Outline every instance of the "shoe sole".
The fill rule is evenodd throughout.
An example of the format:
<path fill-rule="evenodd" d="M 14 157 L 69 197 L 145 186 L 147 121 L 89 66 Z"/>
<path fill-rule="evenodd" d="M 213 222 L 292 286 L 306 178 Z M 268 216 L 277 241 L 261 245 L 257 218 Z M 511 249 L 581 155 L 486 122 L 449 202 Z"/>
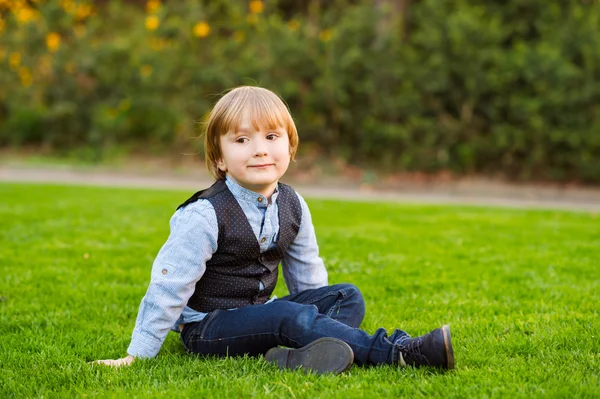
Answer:
<path fill-rule="evenodd" d="M 348 344 L 338 339 L 326 337 L 318 339 L 307 345 L 298 349 L 282 348 L 273 348 L 268 351 L 265 356 L 265 360 L 276 365 L 281 369 L 296 369 L 301 368 L 306 372 L 310 371 L 319 374 L 331 373 L 338 374 L 347 370 L 353 365 L 354 355 L 352 349 Z"/>
<path fill-rule="evenodd" d="M 449 325 L 443 325 L 442 329 L 444 344 L 445 351 L 447 360 L 447 369 L 454 369 L 455 365 L 455 361 L 454 356 L 453 349 L 451 341 L 450 329 Z"/>

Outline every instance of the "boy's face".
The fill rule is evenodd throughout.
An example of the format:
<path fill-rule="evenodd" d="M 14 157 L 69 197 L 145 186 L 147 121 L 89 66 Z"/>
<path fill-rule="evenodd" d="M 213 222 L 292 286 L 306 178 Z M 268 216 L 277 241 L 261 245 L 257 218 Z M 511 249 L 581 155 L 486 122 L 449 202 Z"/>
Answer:
<path fill-rule="evenodd" d="M 220 137 L 220 142 L 222 157 L 217 163 L 218 168 L 226 173 L 232 179 L 242 186 L 270 198 L 280 177 L 286 172 L 290 162 L 289 136 L 284 128 L 270 129 L 262 127 L 258 130 L 254 128 L 249 117 L 245 114 L 237 131 L 228 133 Z"/>

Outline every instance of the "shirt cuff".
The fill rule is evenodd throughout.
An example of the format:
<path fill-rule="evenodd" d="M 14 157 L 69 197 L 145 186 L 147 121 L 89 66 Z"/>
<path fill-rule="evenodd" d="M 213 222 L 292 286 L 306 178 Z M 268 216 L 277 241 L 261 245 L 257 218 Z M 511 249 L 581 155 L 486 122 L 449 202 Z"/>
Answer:
<path fill-rule="evenodd" d="M 158 353 L 163 342 L 149 335 L 138 332 L 133 332 L 131 342 L 127 351 L 128 354 L 137 358 L 151 358 L 155 357 Z"/>

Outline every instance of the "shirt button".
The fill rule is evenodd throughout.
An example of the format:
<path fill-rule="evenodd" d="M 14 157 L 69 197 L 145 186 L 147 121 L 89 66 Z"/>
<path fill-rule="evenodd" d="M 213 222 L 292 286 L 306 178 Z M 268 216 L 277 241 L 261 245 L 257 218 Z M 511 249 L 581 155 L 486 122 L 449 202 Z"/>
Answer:
<path fill-rule="evenodd" d="M 259 241 L 262 243 L 264 243 L 266 240 L 266 238 L 264 237 Z"/>
<path fill-rule="evenodd" d="M 263 198 L 262 197 L 258 197 L 257 200 L 258 202 L 262 202 L 263 200 Z"/>
<path fill-rule="evenodd" d="M 167 269 L 163 269 L 162 272 L 163 275 L 166 275 L 167 273 Z"/>

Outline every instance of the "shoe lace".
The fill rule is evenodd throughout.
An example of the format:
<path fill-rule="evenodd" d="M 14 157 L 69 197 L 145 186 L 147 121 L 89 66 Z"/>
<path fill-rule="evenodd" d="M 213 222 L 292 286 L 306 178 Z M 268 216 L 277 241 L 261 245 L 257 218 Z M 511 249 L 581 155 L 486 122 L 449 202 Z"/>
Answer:
<path fill-rule="evenodd" d="M 407 340 L 397 345 L 404 359 L 404 361 L 409 360 L 415 363 L 423 364 L 422 363 L 429 364 L 428 360 L 425 355 L 421 354 L 422 338 L 417 338 L 415 339 Z"/>

